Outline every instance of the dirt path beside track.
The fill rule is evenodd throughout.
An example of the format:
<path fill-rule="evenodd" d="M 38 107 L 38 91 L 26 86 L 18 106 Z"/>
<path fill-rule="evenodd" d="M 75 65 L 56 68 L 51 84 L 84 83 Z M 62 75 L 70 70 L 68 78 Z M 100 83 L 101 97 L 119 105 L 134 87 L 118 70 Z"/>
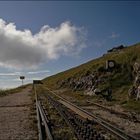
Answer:
<path fill-rule="evenodd" d="M 32 106 L 33 108 L 33 103 L 31 99 L 31 89 L 32 88 L 28 87 L 26 88 L 20 92 L 12 94 L 10 94 L 7 96 L 1 97 L 0 100 L 0 140 L 36 140 L 37 138 L 37 131 L 34 127 L 35 114 L 33 115 L 31 108 Z"/>

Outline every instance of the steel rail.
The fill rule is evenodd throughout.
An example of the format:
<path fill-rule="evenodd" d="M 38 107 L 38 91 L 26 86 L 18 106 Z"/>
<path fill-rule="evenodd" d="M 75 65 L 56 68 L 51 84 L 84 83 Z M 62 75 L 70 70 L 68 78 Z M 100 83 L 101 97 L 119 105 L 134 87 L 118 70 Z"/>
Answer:
<path fill-rule="evenodd" d="M 102 109 L 112 113 L 115 114 L 124 116 L 126 119 L 126 117 L 130 119 L 131 117 L 126 113 L 117 111 L 111 108 L 109 108 L 105 106 L 101 105 L 97 103 L 92 102 L 88 100 L 87 101 L 87 102 L 92 104 L 100 108 L 102 108 Z"/>
<path fill-rule="evenodd" d="M 43 136 L 41 128 L 41 120 L 39 112 L 37 105 L 37 101 L 36 103 L 36 108 L 37 116 L 37 120 L 38 124 L 37 122 L 38 126 L 38 130 L 39 140 L 43 140 Z"/>
<path fill-rule="evenodd" d="M 45 114 L 44 110 L 43 110 L 39 101 L 37 101 L 37 107 L 39 111 L 41 118 L 42 121 L 45 127 L 45 129 L 47 140 L 53 140 L 52 134 L 51 133 L 47 122 L 49 122 Z"/>
<path fill-rule="evenodd" d="M 104 120 L 99 117 L 98 117 L 91 113 L 86 111 L 86 110 L 83 109 L 72 103 L 68 101 L 64 98 L 58 95 L 52 91 L 48 88 L 46 87 L 47 90 L 60 99 L 66 102 L 71 105 L 87 114 L 92 117 L 93 117 L 94 121 L 96 122 L 106 129 L 120 138 L 124 140 L 138 140 L 140 139 L 133 137 L 135 136 L 131 136 L 130 134 L 128 134 L 122 130 L 111 124 Z"/>
<path fill-rule="evenodd" d="M 34 89 L 36 104 L 36 108 L 37 116 L 38 126 L 39 136 L 39 140 L 53 140 L 53 138 L 50 131 L 48 124 L 49 121 L 48 120 L 42 107 L 38 99 L 37 92 L 36 91 L 36 87 L 34 84 Z M 42 131 L 43 125 L 44 123 L 45 129 L 45 138 Z"/>
<path fill-rule="evenodd" d="M 41 118 L 38 107 L 38 100 L 36 90 L 36 86 L 34 86 L 35 99 L 36 103 L 36 108 L 37 118 L 38 132 L 39 140 L 43 140 L 43 136 L 41 126 L 42 128 L 41 123 Z"/>

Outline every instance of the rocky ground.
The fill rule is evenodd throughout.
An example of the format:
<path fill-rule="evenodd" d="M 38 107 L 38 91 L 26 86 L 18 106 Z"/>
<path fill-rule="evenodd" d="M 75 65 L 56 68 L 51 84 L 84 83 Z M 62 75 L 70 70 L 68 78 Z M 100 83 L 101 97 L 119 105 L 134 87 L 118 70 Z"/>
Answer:
<path fill-rule="evenodd" d="M 22 91 L 18 93 L 7 95 L 9 96 L 1 97 L 0 100 L 0 140 L 36 140 L 37 138 L 37 130 L 34 123 L 36 118 L 35 119 L 35 114 L 31 108 L 33 107 L 33 103 L 31 99 L 31 88 L 27 87 L 29 88 L 26 88 Z"/>

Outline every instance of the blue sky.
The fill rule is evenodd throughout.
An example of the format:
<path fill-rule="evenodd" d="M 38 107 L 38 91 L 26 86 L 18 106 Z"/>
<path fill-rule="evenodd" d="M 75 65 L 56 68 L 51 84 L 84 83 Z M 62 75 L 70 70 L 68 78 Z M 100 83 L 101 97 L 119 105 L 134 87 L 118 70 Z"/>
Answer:
<path fill-rule="evenodd" d="M 0 17 L 2 25 L 0 29 L 3 33 L 0 37 L 0 88 L 19 86 L 22 83 L 19 79 L 19 75 L 26 75 L 25 83 L 31 82 L 34 79 L 40 79 L 65 70 L 83 63 L 100 56 L 105 53 L 109 49 L 113 47 L 121 44 L 128 45 L 134 44 L 140 42 L 140 31 L 139 27 L 140 23 L 140 2 L 138 1 L 133 2 L 129 1 L 125 2 L 106 2 L 98 1 L 100 2 L 92 1 L 66 1 L 68 2 L 60 1 L 37 1 L 31 2 L 5 1 L 0 1 Z M 41 28 L 45 25 L 47 25 L 43 31 L 41 33 Z M 25 44 L 29 41 L 32 46 Z M 32 33 L 25 33 L 25 29 Z M 11 23 L 15 23 L 10 26 L 6 26 Z M 51 38 L 46 42 L 48 36 Z M 19 36 L 19 40 L 14 37 Z M 7 42 L 11 42 L 8 45 Z M 33 45 L 34 49 L 31 49 Z"/>

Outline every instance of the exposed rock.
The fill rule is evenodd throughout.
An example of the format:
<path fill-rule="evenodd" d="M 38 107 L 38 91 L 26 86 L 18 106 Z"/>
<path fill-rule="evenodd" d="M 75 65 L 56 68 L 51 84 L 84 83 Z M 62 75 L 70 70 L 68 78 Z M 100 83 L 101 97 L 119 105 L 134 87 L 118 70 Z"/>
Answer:
<path fill-rule="evenodd" d="M 128 95 L 130 99 L 131 97 L 131 99 L 136 97 L 136 88 L 134 86 L 128 90 Z"/>
<path fill-rule="evenodd" d="M 140 75 L 138 73 L 135 78 L 134 84 L 136 87 L 139 86 L 140 82 Z"/>
<path fill-rule="evenodd" d="M 133 67 L 134 71 L 136 74 L 140 74 L 140 64 L 137 62 L 136 61 Z"/>
<path fill-rule="evenodd" d="M 129 89 L 128 94 L 129 98 L 136 98 L 134 99 L 139 100 L 140 98 L 140 63 L 136 62 L 135 63 L 133 67 L 134 79 L 135 79 L 133 83 L 133 87 Z"/>
<path fill-rule="evenodd" d="M 106 70 L 103 66 L 99 66 L 101 67 L 98 67 L 96 71 L 93 72 L 87 71 L 85 74 L 78 78 L 76 77 L 71 77 L 66 79 L 59 82 L 59 81 L 57 82 L 59 86 L 60 83 L 60 87 L 65 87 L 63 88 L 67 87 L 75 91 L 84 91 L 85 94 L 92 95 L 99 95 L 99 94 L 103 96 L 103 97 L 107 99 L 109 96 L 111 100 L 111 95 L 109 95 L 108 91 L 109 85 L 106 84 L 108 79 L 111 75 L 111 72 L 106 71 Z M 112 71 L 116 72 L 116 69 L 119 67 L 117 67 Z M 104 85 L 106 86 L 101 86 Z"/>
<path fill-rule="evenodd" d="M 137 95 L 136 100 L 139 100 L 140 98 L 140 84 L 137 89 Z"/>
<path fill-rule="evenodd" d="M 94 93 L 97 95 L 101 93 L 101 90 L 99 88 L 95 88 L 97 89 L 94 89 Z"/>
<path fill-rule="evenodd" d="M 92 96 L 96 94 L 91 90 L 92 91 L 85 91 L 85 94 L 88 95 L 92 95 Z"/>
<path fill-rule="evenodd" d="M 92 95 L 98 94 L 99 92 L 98 93 L 96 92 L 97 88 L 98 88 L 98 92 L 99 91 L 99 89 L 101 94 L 101 90 L 97 87 L 99 86 L 97 85 L 101 84 L 105 82 L 105 77 L 96 72 L 94 74 L 90 72 L 87 72 L 87 73 L 78 79 L 71 77 L 73 78 L 69 78 L 65 80 L 60 81 L 56 82 L 61 86 L 59 87 L 68 87 L 74 90 L 81 90 L 85 91 L 85 94 Z"/>

